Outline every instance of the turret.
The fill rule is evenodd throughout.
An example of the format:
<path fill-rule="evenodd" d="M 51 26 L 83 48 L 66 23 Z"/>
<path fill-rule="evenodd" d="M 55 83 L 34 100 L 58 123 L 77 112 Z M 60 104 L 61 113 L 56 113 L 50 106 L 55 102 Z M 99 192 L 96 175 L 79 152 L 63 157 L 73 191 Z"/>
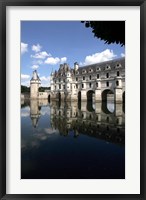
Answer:
<path fill-rule="evenodd" d="M 76 72 L 79 68 L 79 65 L 76 61 L 74 64 L 74 69 Z"/>
<path fill-rule="evenodd" d="M 30 81 L 30 98 L 33 99 L 37 99 L 39 95 L 39 87 L 41 83 L 41 81 L 38 75 L 36 69 L 34 72 L 33 70 L 33 75 L 31 80 Z"/>

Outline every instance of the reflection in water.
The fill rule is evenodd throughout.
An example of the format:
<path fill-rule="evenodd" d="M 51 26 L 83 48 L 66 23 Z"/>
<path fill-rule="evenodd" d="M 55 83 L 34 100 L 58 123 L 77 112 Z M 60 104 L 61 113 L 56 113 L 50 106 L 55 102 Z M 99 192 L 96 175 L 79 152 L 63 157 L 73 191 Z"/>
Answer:
<path fill-rule="evenodd" d="M 125 178 L 125 117 L 123 111 L 123 104 L 118 104 L 114 105 L 111 101 L 106 104 L 86 102 L 52 102 L 36 100 L 32 100 L 24 104 L 26 105 L 21 109 L 21 133 L 22 161 L 21 159 L 22 172 L 21 174 L 22 178 L 44 178 L 42 179 L 51 178 L 90 178 L 94 179 L 101 178 L 99 179 L 108 178 Z"/>

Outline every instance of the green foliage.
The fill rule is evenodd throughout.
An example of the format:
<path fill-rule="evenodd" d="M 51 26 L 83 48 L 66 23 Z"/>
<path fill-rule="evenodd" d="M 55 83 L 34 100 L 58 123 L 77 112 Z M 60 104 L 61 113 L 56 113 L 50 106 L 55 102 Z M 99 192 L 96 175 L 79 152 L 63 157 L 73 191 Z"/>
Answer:
<path fill-rule="evenodd" d="M 121 46 L 125 45 L 125 21 L 81 21 L 81 23 L 85 23 L 85 27 L 88 28 L 90 27 L 92 30 L 93 35 L 94 33 L 94 37 L 101 38 L 99 39 L 106 41 L 104 42 L 109 44 L 113 43 L 120 44 Z"/>
<path fill-rule="evenodd" d="M 50 90 L 50 87 L 40 87 L 39 90 L 39 92 L 45 92 L 45 90 Z"/>
<path fill-rule="evenodd" d="M 30 87 L 25 86 L 21 85 L 21 93 L 29 93 L 30 91 Z"/>

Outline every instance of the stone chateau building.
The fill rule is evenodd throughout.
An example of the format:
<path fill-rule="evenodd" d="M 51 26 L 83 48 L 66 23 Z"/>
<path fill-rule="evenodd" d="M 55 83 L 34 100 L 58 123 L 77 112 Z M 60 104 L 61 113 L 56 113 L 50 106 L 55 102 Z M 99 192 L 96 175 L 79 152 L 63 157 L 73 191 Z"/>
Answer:
<path fill-rule="evenodd" d="M 51 73 L 51 90 L 44 92 L 39 92 L 39 87 L 40 83 L 41 83 L 36 70 L 33 72 L 33 76 L 30 82 L 31 90 L 30 94 L 30 98 L 48 98 L 54 100 L 73 101 L 82 100 L 80 101 L 93 100 L 99 102 L 106 100 L 108 98 L 114 98 L 115 103 L 122 103 L 125 99 L 125 58 L 121 58 L 119 59 L 113 60 L 95 64 L 89 65 L 87 66 L 79 67 L 78 62 L 74 63 L 74 67 L 72 68 L 66 63 L 60 65 L 59 70 Z"/>

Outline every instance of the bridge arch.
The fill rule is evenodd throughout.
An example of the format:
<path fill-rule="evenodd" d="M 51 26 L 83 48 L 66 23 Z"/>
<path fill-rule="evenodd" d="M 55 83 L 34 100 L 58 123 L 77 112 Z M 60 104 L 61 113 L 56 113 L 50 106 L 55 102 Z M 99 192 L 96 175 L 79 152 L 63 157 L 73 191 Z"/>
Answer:
<path fill-rule="evenodd" d="M 79 91 L 78 94 L 78 100 L 80 103 L 81 99 L 81 91 Z"/>
<path fill-rule="evenodd" d="M 102 96 L 102 101 L 103 101 L 107 102 L 108 98 L 109 97 L 111 97 L 108 95 L 113 95 L 113 101 L 114 99 L 114 92 L 113 91 L 109 89 L 105 89 L 104 91 L 103 89 Z"/>
<path fill-rule="evenodd" d="M 50 104 L 51 97 L 50 93 L 48 96 L 48 101 Z"/>
<path fill-rule="evenodd" d="M 88 90 L 87 93 L 87 101 L 91 101 L 92 103 L 93 99 L 93 95 L 95 94 L 95 91 L 91 90 Z"/>
<path fill-rule="evenodd" d="M 125 90 L 122 95 L 122 98 L 124 104 L 125 102 Z"/>

